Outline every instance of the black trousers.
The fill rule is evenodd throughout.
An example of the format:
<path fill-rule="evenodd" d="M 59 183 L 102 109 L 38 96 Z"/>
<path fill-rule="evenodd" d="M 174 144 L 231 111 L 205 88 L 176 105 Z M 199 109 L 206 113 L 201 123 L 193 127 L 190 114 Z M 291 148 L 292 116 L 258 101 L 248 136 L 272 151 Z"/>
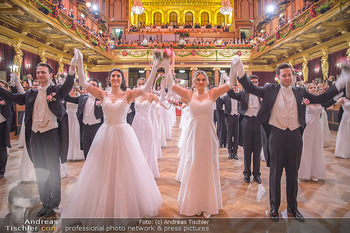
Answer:
<path fill-rule="evenodd" d="M 5 139 L 6 129 L 6 125 L 7 121 L 0 123 L 0 175 L 4 175 L 5 174 L 5 170 L 7 162 L 7 149 Z"/>
<path fill-rule="evenodd" d="M 227 142 L 226 136 L 227 138 L 227 131 L 225 121 L 224 111 L 222 110 L 216 110 L 217 128 L 217 134 L 219 142 L 220 147 L 226 146 L 226 140 Z"/>
<path fill-rule="evenodd" d="M 239 130 L 238 115 L 235 115 L 225 114 L 225 121 L 227 129 L 227 144 L 228 152 L 230 153 L 237 154 L 239 140 L 238 135 L 239 137 Z"/>
<path fill-rule="evenodd" d="M 297 209 L 297 199 L 298 185 L 297 180 L 301 157 L 303 143 L 301 129 L 299 128 L 292 131 L 288 129 L 284 130 L 271 126 L 271 131 L 269 136 L 268 143 L 270 154 L 270 170 L 269 183 L 270 201 L 270 205 L 271 209 L 278 210 L 280 206 L 281 190 L 281 178 L 284 166 L 286 175 L 287 203 L 288 208 L 293 210 Z"/>
<path fill-rule="evenodd" d="M 58 207 L 60 203 L 61 199 L 61 185 L 60 166 L 60 162 L 59 155 L 60 157 L 61 144 L 60 139 L 59 130 L 56 128 L 43 133 L 38 132 L 36 133 L 32 132 L 30 137 L 30 141 L 32 153 L 32 159 L 35 169 L 36 179 L 40 197 L 43 207 L 54 208 Z"/>
<path fill-rule="evenodd" d="M 262 146 L 261 141 L 261 126 L 258 120 L 254 115 L 254 117 L 244 116 L 241 124 L 243 141 L 244 157 L 244 168 L 243 175 L 250 177 L 251 175 L 251 157 L 253 153 L 253 176 L 258 177 L 260 176 L 260 155 Z"/>
<path fill-rule="evenodd" d="M 102 124 L 103 123 L 97 123 L 99 124 L 89 125 L 82 124 L 82 136 L 83 150 L 85 159 L 86 159 L 92 143 L 96 134 L 97 131 Z"/>

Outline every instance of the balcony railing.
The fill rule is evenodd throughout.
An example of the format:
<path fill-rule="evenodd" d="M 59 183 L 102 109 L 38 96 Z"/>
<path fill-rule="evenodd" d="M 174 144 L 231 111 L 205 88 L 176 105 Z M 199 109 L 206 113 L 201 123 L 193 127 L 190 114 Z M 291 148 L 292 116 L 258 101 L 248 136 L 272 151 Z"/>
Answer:
<path fill-rule="evenodd" d="M 311 21 L 318 18 L 324 11 L 333 8 L 336 4 L 335 5 L 336 0 L 322 0 L 318 2 L 310 6 L 310 7 L 297 17 L 277 31 L 274 35 L 271 35 L 264 40 L 252 49 L 251 54 L 253 56 L 267 49 L 272 45 L 282 40 L 290 35 L 290 33 L 299 28 L 303 27 Z"/>
<path fill-rule="evenodd" d="M 45 14 L 50 16 L 54 19 L 52 20 L 57 20 L 61 25 L 68 29 L 70 29 L 76 33 L 79 37 L 84 39 L 86 40 L 93 45 L 99 47 L 102 51 L 107 52 L 109 52 L 109 47 L 99 38 L 91 33 L 90 31 L 79 24 L 73 19 L 71 18 L 60 10 L 59 10 L 57 6 L 45 0 L 40 0 L 40 2 L 37 0 L 27 0 L 26 2 L 32 6 L 36 7 L 38 9 Z"/>

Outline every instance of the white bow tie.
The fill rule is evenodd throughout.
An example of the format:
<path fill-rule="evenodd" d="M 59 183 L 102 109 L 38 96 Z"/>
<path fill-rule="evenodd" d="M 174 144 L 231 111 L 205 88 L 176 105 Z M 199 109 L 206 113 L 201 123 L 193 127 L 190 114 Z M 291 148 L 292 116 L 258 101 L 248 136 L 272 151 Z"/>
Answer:
<path fill-rule="evenodd" d="M 39 86 L 38 89 L 39 92 L 44 92 L 45 91 L 46 92 L 48 86 L 44 87 Z"/>

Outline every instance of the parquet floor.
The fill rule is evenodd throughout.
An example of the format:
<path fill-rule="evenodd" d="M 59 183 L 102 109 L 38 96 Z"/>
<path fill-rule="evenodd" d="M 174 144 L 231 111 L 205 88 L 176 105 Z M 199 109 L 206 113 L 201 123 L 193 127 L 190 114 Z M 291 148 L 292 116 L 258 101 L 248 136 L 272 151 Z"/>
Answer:
<path fill-rule="evenodd" d="M 311 181 L 299 181 L 299 187 L 298 200 L 299 210 L 303 213 L 305 217 L 320 217 L 324 218 L 335 217 L 350 218 L 350 160 L 335 158 L 333 156 L 336 137 L 336 132 L 332 132 L 332 146 L 325 149 L 325 159 L 326 163 L 327 177 L 325 181 L 320 181 L 316 183 Z M 261 172 L 262 184 L 258 184 L 252 181 L 249 185 L 243 181 L 243 149 L 239 148 L 239 160 L 227 160 L 227 148 L 219 148 L 221 185 L 223 198 L 223 208 L 216 217 L 235 218 L 244 218 L 248 217 L 255 218 L 265 217 L 269 209 L 268 188 L 268 177 L 269 171 L 264 161 L 261 161 Z M 168 147 L 162 149 L 162 153 L 163 157 L 159 160 L 160 178 L 156 180 L 163 198 L 163 205 L 159 212 L 159 217 L 180 217 L 177 207 L 177 199 L 180 183 L 175 180 L 176 172 L 179 160 L 177 156 L 178 150 L 177 145 L 180 133 L 178 126 L 179 117 L 173 131 L 173 139 L 167 141 Z M 8 213 L 7 205 L 8 191 L 18 183 L 18 174 L 21 162 L 22 152 L 22 148 L 17 148 L 17 139 L 13 139 L 7 166 L 7 170 L 4 179 L 0 180 L 0 219 Z M 61 206 L 64 206 L 83 165 L 83 161 L 76 162 L 68 162 L 69 176 L 62 179 L 62 201 Z M 280 211 L 286 210 L 285 181 L 284 175 L 282 178 L 282 197 Z"/>

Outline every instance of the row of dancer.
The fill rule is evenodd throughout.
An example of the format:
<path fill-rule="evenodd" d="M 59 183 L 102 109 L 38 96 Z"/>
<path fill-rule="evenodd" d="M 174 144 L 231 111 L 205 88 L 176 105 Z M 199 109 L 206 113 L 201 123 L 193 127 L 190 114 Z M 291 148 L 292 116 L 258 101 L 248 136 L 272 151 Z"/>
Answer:
<path fill-rule="evenodd" d="M 197 71 L 192 80 L 198 89 L 195 93 L 176 85 L 170 75 L 166 75 L 166 80 L 169 90 L 173 90 L 188 105 L 192 118 L 188 127 L 187 140 L 183 147 L 186 152 L 186 157 L 178 201 L 178 207 L 180 214 L 187 215 L 203 214 L 207 217 L 218 212 L 222 207 L 222 203 L 218 159 L 218 143 L 212 118 L 214 101 L 232 88 L 237 76 L 245 90 L 263 99 L 257 116 L 262 124 L 268 123 L 268 127 L 264 130 L 268 139 L 264 145 L 267 149 L 266 159 L 270 167 L 270 215 L 273 220 L 278 220 L 280 182 L 283 166 L 287 171 L 287 189 L 288 211 L 298 219 L 303 220 L 296 203 L 295 171 L 298 165 L 293 159 L 300 158 L 302 129 L 305 124 L 305 106 L 300 106 L 302 97 L 308 98 L 311 103 L 325 102 L 336 94 L 344 87 L 350 76 L 342 75 L 335 87 L 331 87 L 326 93 L 319 96 L 314 96 L 302 88 L 291 88 L 292 73 L 290 67 L 285 64 L 280 65 L 277 72 L 281 85 L 270 84 L 263 87 L 256 87 L 246 78 L 243 65 L 237 56 L 233 58 L 228 82 L 217 88 L 206 90 L 208 79 L 205 72 Z M 82 54 L 75 49 L 75 54 L 67 81 L 62 86 L 56 87 L 57 98 L 68 94 L 67 89 L 73 76 L 74 66 L 78 64 L 79 82 L 90 93 L 101 100 L 104 113 L 105 121 L 98 131 L 96 137 L 91 146 L 88 156 L 69 201 L 62 213 L 62 217 L 132 217 L 155 216 L 161 204 L 161 197 L 153 175 L 144 157 L 136 136 L 132 129 L 126 122 L 126 116 L 130 103 L 149 89 L 154 81 L 154 75 L 150 75 L 145 85 L 135 90 L 124 91 L 120 88 L 123 78 L 119 71 L 112 72 L 109 78 L 111 85 L 111 92 L 104 92 L 84 81 Z M 40 140 L 46 140 L 49 134 L 37 133 L 31 133 L 33 149 L 44 150 L 46 154 L 55 154 L 43 143 L 39 149 Z M 22 95 L 14 95 L 0 89 L 0 95 L 6 100 L 31 105 L 25 101 L 29 99 Z M 170 74 L 169 60 L 163 58 L 166 74 Z M 39 213 L 50 211 L 52 207 L 47 208 L 42 198 L 43 206 Z M 152 72 L 159 66 L 160 60 L 155 59 Z M 41 78 L 46 80 L 49 72 L 45 70 Z M 88 197 L 82 197 L 80 193 L 89 193 Z M 31 118 L 31 107 L 26 118 Z M 58 203 L 51 200 L 55 196 L 51 194 L 50 199 L 51 203 Z M 283 115 L 284 110 L 290 114 Z M 291 136 L 295 141 L 288 140 Z M 44 119 L 49 118 L 44 114 Z M 60 101 L 56 102 L 60 107 Z M 34 94 L 30 92 L 25 95 Z"/>

